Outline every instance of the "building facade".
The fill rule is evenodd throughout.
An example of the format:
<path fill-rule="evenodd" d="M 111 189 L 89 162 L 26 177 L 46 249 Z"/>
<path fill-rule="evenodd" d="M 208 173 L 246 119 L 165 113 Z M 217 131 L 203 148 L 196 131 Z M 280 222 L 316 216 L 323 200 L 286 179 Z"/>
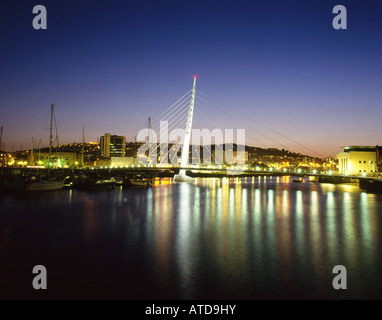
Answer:
<path fill-rule="evenodd" d="M 71 152 L 52 152 L 49 162 L 49 152 L 39 152 L 41 153 L 36 152 L 33 154 L 30 152 L 28 152 L 27 157 L 27 163 L 31 166 L 42 165 L 46 167 L 50 166 L 54 168 L 73 168 L 81 166 L 83 162 L 83 156 L 81 153 Z"/>
<path fill-rule="evenodd" d="M 106 159 L 107 158 L 97 160 L 95 163 L 95 166 L 100 167 L 100 166 L 113 167 L 127 167 L 136 166 L 140 164 L 137 159 L 136 157 L 113 157 Z"/>
<path fill-rule="evenodd" d="M 110 135 L 110 133 L 105 133 L 105 135 L 100 137 L 100 144 L 101 156 L 102 158 L 121 157 L 125 157 L 126 149 L 126 139 L 124 136 Z"/>
<path fill-rule="evenodd" d="M 380 170 L 381 162 L 381 147 L 361 146 L 351 146 L 347 147 L 344 147 L 344 152 L 338 153 L 337 155 L 339 172 L 338 173 L 342 175 L 351 175 L 358 176 L 356 175 L 376 176 Z"/>

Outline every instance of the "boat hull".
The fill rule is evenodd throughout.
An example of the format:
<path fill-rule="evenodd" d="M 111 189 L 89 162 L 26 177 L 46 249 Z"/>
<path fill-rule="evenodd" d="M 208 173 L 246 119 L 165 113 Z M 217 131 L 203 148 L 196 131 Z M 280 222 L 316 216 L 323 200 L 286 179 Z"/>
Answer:
<path fill-rule="evenodd" d="M 54 191 L 63 189 L 64 185 L 64 182 L 62 181 L 42 181 L 34 183 L 33 183 L 27 186 L 26 185 L 25 191 L 41 192 L 42 191 Z"/>
<path fill-rule="evenodd" d="M 92 184 L 88 186 L 88 189 L 92 191 L 109 190 L 115 189 L 116 185 L 115 182 L 98 182 L 93 184 Z"/>
<path fill-rule="evenodd" d="M 382 179 L 377 179 L 361 178 L 363 179 L 359 179 L 359 187 L 364 190 L 366 191 L 378 193 L 382 193 Z"/>
<path fill-rule="evenodd" d="M 128 179 L 126 186 L 131 187 L 148 187 L 152 185 L 152 181 L 148 180 L 140 180 Z"/>
<path fill-rule="evenodd" d="M 115 181 L 111 180 L 99 180 L 95 181 L 86 181 L 81 183 L 76 186 L 76 189 L 84 190 L 93 191 L 110 190 L 115 189 L 116 185 Z"/>

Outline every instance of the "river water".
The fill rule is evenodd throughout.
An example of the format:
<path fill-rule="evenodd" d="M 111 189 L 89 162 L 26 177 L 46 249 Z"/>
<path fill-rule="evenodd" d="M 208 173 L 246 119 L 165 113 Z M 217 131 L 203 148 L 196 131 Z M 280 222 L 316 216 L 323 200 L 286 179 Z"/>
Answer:
<path fill-rule="evenodd" d="M 164 180 L 149 188 L 135 188 L 93 192 L 73 190 L 31 194 L 0 194 L 0 298 L 41 298 L 174 299 L 317 299 L 382 298 L 382 196 L 363 192 L 356 186 L 309 183 L 293 183 L 291 177 L 255 177 L 251 178 L 197 179 L 194 184 L 180 183 Z M 47 270 L 47 290 L 34 290 L 32 285 L 34 265 L 44 265 Z M 336 264 L 346 267 L 347 290 L 334 290 L 332 283 L 334 277 L 333 268 Z"/>

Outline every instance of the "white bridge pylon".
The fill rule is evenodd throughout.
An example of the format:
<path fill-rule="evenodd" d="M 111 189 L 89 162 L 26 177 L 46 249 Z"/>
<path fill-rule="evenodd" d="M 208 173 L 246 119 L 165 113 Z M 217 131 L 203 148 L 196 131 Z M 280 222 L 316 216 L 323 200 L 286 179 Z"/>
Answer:
<path fill-rule="evenodd" d="M 191 97 L 188 113 L 184 139 L 183 144 L 181 158 L 181 168 L 186 168 L 188 164 L 189 160 L 189 148 L 192 128 L 193 114 L 195 101 L 196 81 L 196 76 L 194 76 L 194 80 L 193 85 Z M 179 174 L 174 174 L 174 181 L 179 182 L 193 182 L 195 179 L 186 175 L 186 169 L 180 169 Z"/>

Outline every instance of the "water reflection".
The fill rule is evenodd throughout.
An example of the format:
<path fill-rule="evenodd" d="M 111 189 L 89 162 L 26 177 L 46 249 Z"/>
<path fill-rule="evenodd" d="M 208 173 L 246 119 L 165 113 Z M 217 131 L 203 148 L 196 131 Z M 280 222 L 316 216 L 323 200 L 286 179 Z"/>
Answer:
<path fill-rule="evenodd" d="M 160 211 L 170 212 L 174 216 L 167 222 L 156 220 L 154 230 L 162 230 L 167 223 L 166 231 L 155 240 L 170 248 L 173 244 L 176 249 L 175 259 L 178 267 L 183 298 L 191 298 L 198 295 L 197 280 L 209 274 L 224 293 L 238 290 L 243 295 L 256 295 L 255 288 L 278 288 L 281 294 L 288 292 L 287 287 L 302 283 L 314 290 L 324 290 L 322 282 L 332 278 L 331 270 L 334 265 L 341 264 L 357 271 L 359 278 L 365 270 L 359 266 L 368 266 L 367 272 L 377 276 L 377 266 L 372 257 L 376 248 L 379 231 L 377 227 L 371 230 L 371 224 L 378 226 L 381 222 L 375 211 L 370 208 L 372 197 L 358 191 L 357 187 L 338 187 L 331 185 L 319 186 L 307 183 L 298 187 L 292 184 L 285 178 L 258 178 L 245 179 L 199 179 L 196 185 L 183 184 L 170 186 L 178 190 L 177 210 L 169 210 L 170 204 L 175 199 L 161 196 L 158 190 L 154 194 L 161 197 L 161 206 L 156 214 L 165 214 Z M 167 254 L 166 259 L 162 258 L 155 261 L 163 273 L 167 274 L 165 267 L 173 263 Z M 175 244 L 165 239 L 169 237 L 168 233 L 172 234 Z M 171 220 L 177 222 L 170 228 Z"/>
<path fill-rule="evenodd" d="M 70 190 L 49 197 L 42 195 L 29 198 L 5 197 L 0 205 L 0 253 L 5 261 L 10 261 L 11 248 L 19 247 L 20 253 L 31 247 L 24 243 L 30 222 L 36 230 L 33 245 L 38 249 L 30 252 L 44 252 L 52 262 L 67 255 L 74 260 L 81 256 L 84 271 L 102 267 L 118 279 L 126 279 L 123 293 L 132 298 L 141 285 L 140 298 L 179 298 L 184 299 L 201 298 L 243 299 L 260 298 L 305 298 L 356 297 L 374 297 L 381 292 L 377 284 L 382 282 L 382 252 L 378 249 L 381 243 L 382 211 L 382 196 L 363 193 L 355 186 L 341 186 L 311 183 L 293 183 L 291 177 L 250 177 L 252 178 L 197 179 L 195 184 L 158 183 L 151 188 L 123 189 L 92 194 Z M 345 264 L 349 275 L 349 289 L 343 293 L 334 292 L 331 286 L 333 266 Z M 33 221 L 26 215 L 19 215 L 18 212 L 27 212 L 30 207 L 36 208 Z M 47 224 L 55 228 L 46 236 Z M 51 244 L 59 254 L 52 255 Z M 74 250 L 77 255 L 70 254 Z"/>

